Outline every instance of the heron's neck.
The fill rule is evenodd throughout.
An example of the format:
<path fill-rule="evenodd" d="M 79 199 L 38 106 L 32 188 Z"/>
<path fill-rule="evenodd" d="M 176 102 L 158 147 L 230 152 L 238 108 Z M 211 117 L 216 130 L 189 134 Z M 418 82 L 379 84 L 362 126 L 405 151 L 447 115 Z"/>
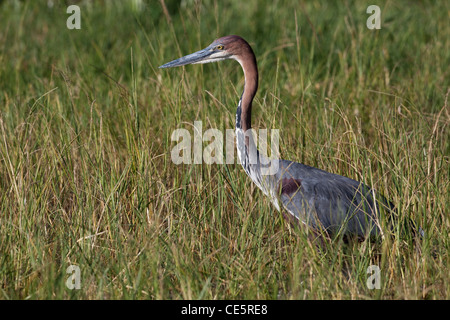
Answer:
<path fill-rule="evenodd" d="M 246 172 L 255 183 L 260 187 L 261 176 L 259 170 L 259 166 L 258 151 L 252 134 L 251 125 L 251 112 L 252 102 L 257 90 L 258 84 L 258 74 L 256 62 L 253 52 L 247 52 L 247 54 L 236 59 L 243 68 L 245 79 L 244 89 L 236 111 L 236 145 L 239 159 L 241 164 Z"/>
<path fill-rule="evenodd" d="M 244 73 L 245 81 L 244 88 L 238 107 L 236 117 L 236 128 L 241 129 L 245 132 L 249 129 L 251 129 L 251 114 L 252 102 L 258 88 L 258 73 L 256 59 L 252 51 L 246 55 L 236 60 L 241 64 Z"/>

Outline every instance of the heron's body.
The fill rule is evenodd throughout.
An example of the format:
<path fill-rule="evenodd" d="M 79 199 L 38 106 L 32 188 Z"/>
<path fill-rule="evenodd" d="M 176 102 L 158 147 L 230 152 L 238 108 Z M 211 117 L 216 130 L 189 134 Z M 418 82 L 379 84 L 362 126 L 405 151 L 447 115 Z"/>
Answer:
<path fill-rule="evenodd" d="M 260 155 L 251 136 L 247 134 L 251 128 L 251 114 L 252 102 L 258 87 L 258 72 L 255 56 L 249 44 L 239 36 L 227 36 L 216 40 L 208 47 L 195 53 L 165 64 L 162 68 L 179 66 L 188 64 L 205 63 L 227 59 L 233 59 L 239 62 L 244 72 L 245 80 L 244 89 L 237 108 L 236 117 L 236 136 L 238 156 L 245 171 L 255 183 L 271 200 L 278 210 L 284 209 L 289 213 L 285 216 L 291 221 L 298 221 L 315 229 L 323 230 L 329 233 L 335 233 L 339 231 L 347 235 L 354 235 L 359 237 L 374 236 L 381 233 L 379 221 L 381 204 L 390 210 L 392 205 L 381 197 L 381 201 L 376 201 L 374 191 L 367 186 L 355 180 L 292 161 L 276 159 L 268 159 Z M 263 170 L 268 163 L 275 164 L 278 169 L 272 174 L 263 174 Z M 250 161 L 253 149 L 256 153 L 255 161 Z"/>

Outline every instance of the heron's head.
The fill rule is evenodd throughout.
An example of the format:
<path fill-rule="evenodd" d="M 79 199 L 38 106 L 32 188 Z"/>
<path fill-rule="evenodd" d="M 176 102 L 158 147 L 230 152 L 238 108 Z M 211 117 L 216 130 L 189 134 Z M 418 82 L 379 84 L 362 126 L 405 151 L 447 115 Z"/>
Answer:
<path fill-rule="evenodd" d="M 249 53 L 253 54 L 252 50 L 248 43 L 241 37 L 234 35 L 230 35 L 215 40 L 207 47 L 201 50 L 172 61 L 161 66 L 158 68 L 167 68 L 181 66 L 191 64 L 208 63 L 228 59 L 234 59 L 241 62 L 241 57 L 245 56 Z"/>

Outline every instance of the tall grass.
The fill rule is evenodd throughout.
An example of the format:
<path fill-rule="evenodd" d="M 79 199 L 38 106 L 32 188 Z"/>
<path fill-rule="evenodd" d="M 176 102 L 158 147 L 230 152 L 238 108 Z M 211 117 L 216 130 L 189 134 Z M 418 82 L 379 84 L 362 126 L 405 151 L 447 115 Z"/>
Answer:
<path fill-rule="evenodd" d="M 233 1 L 144 1 L 143 7 L 117 1 L 80 2 L 82 30 L 66 29 L 66 5 L 62 2 L 0 1 L 0 296 L 4 299 L 440 299 L 450 298 L 449 110 L 450 28 L 448 22 L 449 2 L 382 1 L 382 30 L 366 29 L 366 4 L 360 1 L 321 2 L 277 1 L 269 3 Z M 254 128 L 281 129 L 281 156 L 366 182 L 384 194 L 397 206 L 400 219 L 413 218 L 427 231 L 425 237 L 417 243 L 400 237 L 374 243 L 327 242 L 319 249 L 304 230 L 291 228 L 236 163 L 229 165 L 176 165 L 171 162 L 172 132 L 181 127 L 193 133 L 193 121 L 203 121 L 203 128 L 233 129 L 235 109 L 243 84 L 242 72 L 235 61 L 169 70 L 156 69 L 161 64 L 204 47 L 217 37 L 236 33 L 249 40 L 257 55 L 261 80 L 253 111 Z M 66 268 L 76 264 L 81 270 L 81 290 L 68 290 Z M 370 289 L 366 286 L 368 265 L 378 265 L 381 271 L 381 289 Z"/>

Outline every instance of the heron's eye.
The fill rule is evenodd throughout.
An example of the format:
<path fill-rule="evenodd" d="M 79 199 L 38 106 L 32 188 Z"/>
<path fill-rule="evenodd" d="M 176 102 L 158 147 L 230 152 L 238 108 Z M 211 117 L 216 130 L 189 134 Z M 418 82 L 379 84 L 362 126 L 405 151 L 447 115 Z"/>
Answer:
<path fill-rule="evenodd" d="M 216 49 L 219 50 L 223 50 L 224 48 L 224 46 L 223 45 L 220 45 L 216 46 Z"/>

